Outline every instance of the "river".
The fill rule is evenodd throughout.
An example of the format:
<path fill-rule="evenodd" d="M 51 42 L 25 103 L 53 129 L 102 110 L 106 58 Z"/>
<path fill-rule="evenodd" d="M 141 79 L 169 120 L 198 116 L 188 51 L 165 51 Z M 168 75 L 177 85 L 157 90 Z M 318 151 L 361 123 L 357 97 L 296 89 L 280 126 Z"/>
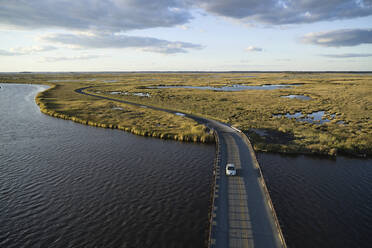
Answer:
<path fill-rule="evenodd" d="M 208 213 L 213 164 L 215 152 L 214 146 L 162 140 L 137 136 L 121 131 L 90 127 L 47 116 L 41 113 L 34 101 L 35 93 L 47 87 L 31 85 L 14 85 L 0 84 L 0 247 L 140 247 L 203 247 L 208 223 Z"/>

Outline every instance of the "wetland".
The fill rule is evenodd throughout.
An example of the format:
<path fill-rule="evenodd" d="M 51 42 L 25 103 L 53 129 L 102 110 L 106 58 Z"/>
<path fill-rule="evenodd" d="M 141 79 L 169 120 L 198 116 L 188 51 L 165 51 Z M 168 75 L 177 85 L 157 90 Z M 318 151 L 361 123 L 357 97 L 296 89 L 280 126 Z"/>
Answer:
<path fill-rule="evenodd" d="M 253 74 L 235 73 L 65 73 L 54 73 L 43 74 L 32 73 L 28 74 L 0 74 L 0 81 L 11 83 L 33 83 L 50 85 L 50 89 L 38 95 L 36 100 L 43 113 L 53 116 L 85 124 L 108 128 L 115 128 L 141 135 L 182 141 L 213 142 L 213 137 L 206 127 L 184 116 L 161 112 L 145 107 L 146 105 L 169 109 L 181 113 L 191 114 L 217 120 L 235 126 L 249 135 L 256 151 L 263 151 L 285 153 L 318 154 L 333 156 L 340 154 L 365 157 L 372 155 L 372 76 L 368 74 L 314 73 L 257 73 Z M 110 101 L 76 93 L 75 90 L 84 87 L 86 93 L 132 102 L 144 106 L 137 107 L 122 103 L 114 103 Z M 263 130 L 270 135 L 262 136 L 253 130 Z"/>

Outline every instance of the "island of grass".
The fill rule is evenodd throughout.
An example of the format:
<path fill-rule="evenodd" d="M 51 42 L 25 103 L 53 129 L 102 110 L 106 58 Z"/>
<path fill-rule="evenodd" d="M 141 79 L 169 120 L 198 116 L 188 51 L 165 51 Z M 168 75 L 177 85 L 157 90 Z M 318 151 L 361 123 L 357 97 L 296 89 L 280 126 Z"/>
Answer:
<path fill-rule="evenodd" d="M 213 119 L 228 123 L 240 129 L 248 135 L 257 151 L 265 151 L 287 153 L 308 153 L 334 155 L 345 154 L 360 156 L 372 155 L 372 76 L 367 74 L 305 73 L 259 73 L 253 74 L 239 73 L 83 73 L 33 74 L 4 74 L 0 76 L 0 82 L 46 84 L 52 87 L 37 96 L 36 100 L 42 112 L 54 116 L 94 126 L 123 129 L 140 135 L 185 141 L 212 142 L 213 137 L 210 131 L 202 125 L 180 114 L 176 115 L 139 106 L 135 106 L 76 93 L 76 89 L 87 87 L 85 93 L 151 106 L 159 107 Z"/>

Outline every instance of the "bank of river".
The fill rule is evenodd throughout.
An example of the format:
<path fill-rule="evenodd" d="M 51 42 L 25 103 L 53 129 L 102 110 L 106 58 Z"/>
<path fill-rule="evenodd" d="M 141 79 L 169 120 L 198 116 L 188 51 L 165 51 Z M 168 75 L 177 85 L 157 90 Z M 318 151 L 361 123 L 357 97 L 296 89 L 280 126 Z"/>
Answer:
<path fill-rule="evenodd" d="M 13 85 L 1 84 L 0 97 L 0 201 L 0 247 L 199 247 L 203 247 L 208 223 L 208 213 L 212 172 L 215 150 L 213 145 L 191 144 L 136 136 L 122 131 L 91 127 L 47 116 L 41 113 L 34 101 L 35 94 L 46 87 L 31 85 Z"/>

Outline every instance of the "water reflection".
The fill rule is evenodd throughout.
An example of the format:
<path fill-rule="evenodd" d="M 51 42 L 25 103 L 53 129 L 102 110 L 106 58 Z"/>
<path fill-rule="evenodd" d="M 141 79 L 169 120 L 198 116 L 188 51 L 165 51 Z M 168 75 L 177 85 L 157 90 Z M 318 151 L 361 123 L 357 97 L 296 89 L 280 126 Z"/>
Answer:
<path fill-rule="evenodd" d="M 306 100 L 311 100 L 311 97 L 310 97 L 303 95 L 288 95 L 286 96 L 280 96 L 283 98 L 295 99 Z"/>
<path fill-rule="evenodd" d="M 253 90 L 273 90 L 277 89 L 288 88 L 300 85 L 298 84 L 282 84 L 262 85 L 255 86 L 249 85 L 244 85 L 236 84 L 234 85 L 224 86 L 220 87 L 204 86 L 188 86 L 184 85 L 176 86 L 157 86 L 149 87 L 147 88 L 154 89 L 161 89 L 174 88 L 195 89 L 205 90 L 224 91 L 232 91 Z"/>
<path fill-rule="evenodd" d="M 150 97 L 152 96 L 148 93 L 136 92 L 128 92 L 116 91 L 107 92 L 110 93 L 108 94 L 115 95 L 130 95 L 142 97 Z M 99 91 L 94 92 L 98 94 L 102 92 Z"/>
<path fill-rule="evenodd" d="M 272 115 L 279 118 L 284 116 L 285 117 L 289 119 L 296 119 L 296 121 L 302 122 L 306 122 L 316 124 L 321 124 L 329 122 L 335 118 L 335 114 L 328 114 L 324 111 L 318 111 L 308 114 L 304 114 L 301 112 L 297 112 L 293 114 L 287 113 L 283 115 L 284 114 L 276 114 Z M 339 124 L 343 124 L 343 122 L 341 123 L 340 121 L 336 123 Z"/>

